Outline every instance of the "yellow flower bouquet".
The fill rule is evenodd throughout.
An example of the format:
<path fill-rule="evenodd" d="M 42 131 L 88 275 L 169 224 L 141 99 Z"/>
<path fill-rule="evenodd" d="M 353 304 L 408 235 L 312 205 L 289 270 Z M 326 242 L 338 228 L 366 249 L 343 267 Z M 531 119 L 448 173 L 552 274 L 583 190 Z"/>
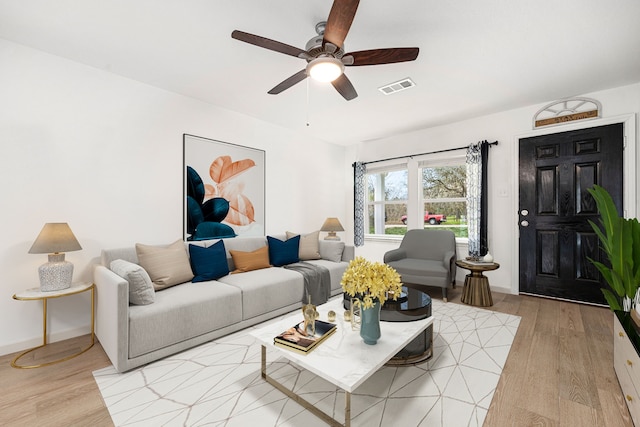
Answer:
<path fill-rule="evenodd" d="M 376 299 L 380 301 L 380 304 L 384 304 L 390 294 L 393 295 L 392 299 L 396 300 L 401 293 L 402 287 L 400 276 L 395 269 L 386 264 L 378 262 L 371 262 L 362 257 L 357 257 L 349 262 L 350 263 L 342 277 L 341 284 L 344 291 L 351 296 L 361 298 L 362 302 L 363 308 L 372 308 Z"/>

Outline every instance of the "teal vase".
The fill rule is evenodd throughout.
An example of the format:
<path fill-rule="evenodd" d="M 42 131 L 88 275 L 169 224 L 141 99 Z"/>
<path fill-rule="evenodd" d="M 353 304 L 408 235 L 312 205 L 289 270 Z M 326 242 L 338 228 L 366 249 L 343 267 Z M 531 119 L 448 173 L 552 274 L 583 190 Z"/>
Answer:
<path fill-rule="evenodd" d="M 360 334 L 366 344 L 371 345 L 375 345 L 381 336 L 380 325 L 380 315 L 381 305 L 379 300 L 375 300 L 373 307 L 361 309 L 361 321 Z"/>

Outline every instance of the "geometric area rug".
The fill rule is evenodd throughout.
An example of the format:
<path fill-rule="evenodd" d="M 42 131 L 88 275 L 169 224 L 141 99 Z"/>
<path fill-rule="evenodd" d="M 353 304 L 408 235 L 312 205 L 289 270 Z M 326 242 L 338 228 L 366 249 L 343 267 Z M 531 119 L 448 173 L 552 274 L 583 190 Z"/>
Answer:
<path fill-rule="evenodd" d="M 93 374 L 115 426 L 306 426 L 325 426 L 324 422 L 284 395 L 262 379 L 260 373 L 260 344 L 248 334 L 249 328 L 122 374 L 117 373 L 113 367 L 97 370 Z M 433 300 L 434 329 L 433 358 L 421 364 L 404 367 L 383 367 L 351 394 L 351 426 L 482 426 L 521 318 L 464 305 Z M 344 393 L 331 384 L 282 358 L 278 359 L 273 354 L 267 357 L 269 374 L 336 419 L 344 421 Z"/>

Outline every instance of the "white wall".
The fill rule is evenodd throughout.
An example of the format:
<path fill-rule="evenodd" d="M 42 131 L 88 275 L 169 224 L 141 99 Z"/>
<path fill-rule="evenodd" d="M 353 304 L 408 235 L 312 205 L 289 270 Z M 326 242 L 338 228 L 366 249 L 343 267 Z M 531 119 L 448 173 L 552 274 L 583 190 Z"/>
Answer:
<path fill-rule="evenodd" d="M 102 248 L 128 246 L 136 242 L 165 243 L 182 238 L 182 134 L 186 133 L 266 150 L 266 234 L 317 230 L 327 216 L 350 217 L 342 191 L 351 173 L 345 167 L 345 148 L 309 138 L 248 117 L 0 39 L 0 179 L 2 191 L 0 261 L 0 355 L 40 344 L 42 331 L 42 302 L 13 301 L 12 295 L 24 289 L 38 286 L 37 267 L 48 259 L 46 255 L 32 255 L 27 252 L 45 222 L 68 222 L 84 250 L 65 255 L 75 266 L 74 281 L 92 281 L 92 269 Z M 54 341 L 89 332 L 89 294 L 49 301 L 50 338 Z"/>
<path fill-rule="evenodd" d="M 619 121 L 629 117 L 635 117 L 640 110 L 640 83 L 585 95 L 602 101 L 604 119 L 546 128 L 541 131 L 532 132 L 532 117 L 546 103 L 481 117 L 449 125 L 432 128 L 367 143 L 351 149 L 349 155 L 362 162 L 464 146 L 482 140 L 499 141 L 499 145 L 491 148 L 489 158 L 489 222 L 488 227 L 489 250 L 501 266 L 499 270 L 487 273 L 493 290 L 518 294 L 517 271 L 517 205 L 518 195 L 517 146 L 519 137 L 530 136 L 542 132 L 560 132 L 577 127 L 593 126 L 612 118 Z M 627 194 L 626 208 L 631 215 L 640 212 L 636 170 L 639 163 L 640 149 L 628 147 L 625 154 L 626 170 L 625 186 L 635 189 L 635 194 Z M 383 253 L 398 246 L 399 241 L 367 241 L 364 246 L 357 249 L 355 254 L 382 261 Z M 627 142 L 636 144 L 640 140 L 639 131 L 636 126 L 635 135 L 631 134 Z M 457 281 L 462 281 L 467 271 L 458 268 Z M 466 247 L 459 246 L 459 257 L 467 256 Z"/>

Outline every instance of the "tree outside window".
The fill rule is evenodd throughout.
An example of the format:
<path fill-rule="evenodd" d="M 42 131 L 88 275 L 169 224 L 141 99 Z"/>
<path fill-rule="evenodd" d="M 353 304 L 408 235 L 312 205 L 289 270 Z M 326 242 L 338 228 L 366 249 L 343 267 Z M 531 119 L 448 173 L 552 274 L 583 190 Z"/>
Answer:
<path fill-rule="evenodd" d="M 446 166 L 426 167 L 421 168 L 422 188 L 422 203 L 425 213 L 425 228 L 434 227 L 444 228 L 452 230 L 457 237 L 468 237 L 466 193 L 466 164 Z M 447 219 L 440 222 L 440 216 Z"/>

